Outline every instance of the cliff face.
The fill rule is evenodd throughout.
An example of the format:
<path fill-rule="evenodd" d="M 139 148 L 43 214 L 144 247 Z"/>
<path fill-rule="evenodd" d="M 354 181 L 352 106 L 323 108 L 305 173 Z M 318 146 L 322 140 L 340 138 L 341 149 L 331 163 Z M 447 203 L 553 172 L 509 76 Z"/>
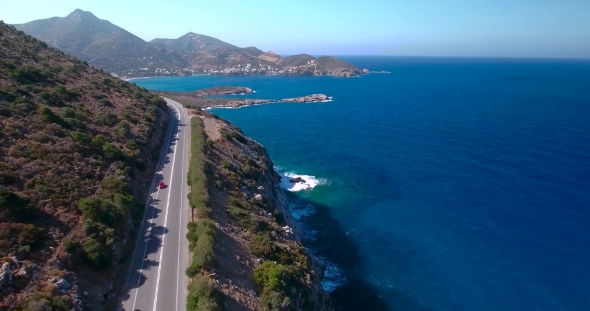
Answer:
<path fill-rule="evenodd" d="M 210 203 L 212 210 L 211 217 L 216 223 L 218 230 L 214 245 L 214 279 L 225 297 L 226 310 L 333 310 L 329 296 L 322 287 L 320 281 L 324 268 L 323 264 L 309 254 L 299 241 L 299 230 L 296 222 L 289 210 L 286 197 L 279 185 L 280 178 L 273 169 L 273 164 L 262 145 L 244 136 L 238 128 L 214 116 L 201 112 L 194 112 L 202 119 L 208 141 L 205 153 L 207 160 L 205 170 L 209 186 Z"/>

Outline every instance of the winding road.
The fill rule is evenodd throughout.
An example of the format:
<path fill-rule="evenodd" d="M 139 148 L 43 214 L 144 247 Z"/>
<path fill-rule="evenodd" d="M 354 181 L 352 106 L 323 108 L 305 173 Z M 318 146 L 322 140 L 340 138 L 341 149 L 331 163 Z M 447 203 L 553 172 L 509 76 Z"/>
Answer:
<path fill-rule="evenodd" d="M 144 217 L 140 230 L 140 234 L 133 254 L 130 273 L 126 287 L 126 294 L 122 299 L 121 310 L 130 311 L 157 311 L 186 310 L 187 285 L 188 281 L 185 271 L 189 263 L 189 251 L 186 237 L 189 214 L 187 175 L 189 164 L 190 128 L 190 120 L 182 105 L 172 100 L 165 98 L 173 116 L 157 170 L 150 187 L 150 196 L 147 201 Z M 158 186 L 160 181 L 164 181 L 166 187 L 160 190 Z"/>

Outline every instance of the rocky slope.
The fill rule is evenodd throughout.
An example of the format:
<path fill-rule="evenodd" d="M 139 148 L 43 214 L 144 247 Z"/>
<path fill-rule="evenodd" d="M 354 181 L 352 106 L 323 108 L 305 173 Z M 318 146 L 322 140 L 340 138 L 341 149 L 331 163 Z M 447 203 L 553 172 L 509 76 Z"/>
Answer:
<path fill-rule="evenodd" d="M 171 76 L 200 74 L 237 75 L 263 74 L 282 75 L 325 75 L 348 76 L 360 74 L 360 70 L 351 64 L 341 61 L 337 66 L 325 65 L 321 58 L 311 66 L 309 62 L 316 59 L 306 54 L 302 54 L 284 58 L 272 52 L 265 53 L 254 47 L 240 48 L 215 38 L 193 33 L 189 33 L 176 39 L 157 39 L 147 42 L 108 21 L 99 19 L 91 13 L 77 9 L 66 17 L 53 17 L 13 26 L 43 41 L 50 45 L 75 56 L 95 67 L 104 69 L 118 76 L 126 78 L 152 76 Z"/>
<path fill-rule="evenodd" d="M 324 266 L 320 261 L 310 255 L 299 241 L 300 233 L 299 228 L 288 207 L 287 199 L 279 185 L 280 177 L 273 171 L 273 164 L 262 145 L 244 136 L 239 129 L 225 121 L 201 111 L 193 111 L 195 118 L 202 118 L 207 140 L 205 151 L 206 158 L 205 171 L 208 180 L 210 213 L 217 229 L 213 251 L 213 273 L 209 274 L 215 281 L 217 289 L 223 293 L 226 310 L 292 310 L 297 311 L 332 310 L 330 298 L 321 285 L 319 280 L 323 274 Z"/>
<path fill-rule="evenodd" d="M 120 269 L 131 246 L 135 216 L 140 216 L 148 184 L 152 176 L 165 123 L 168 117 L 167 106 L 163 100 L 130 83 L 117 79 L 53 48 L 0 21 L 0 267 L 0 310 L 17 307 L 21 310 L 101 310 L 108 308 Z"/>

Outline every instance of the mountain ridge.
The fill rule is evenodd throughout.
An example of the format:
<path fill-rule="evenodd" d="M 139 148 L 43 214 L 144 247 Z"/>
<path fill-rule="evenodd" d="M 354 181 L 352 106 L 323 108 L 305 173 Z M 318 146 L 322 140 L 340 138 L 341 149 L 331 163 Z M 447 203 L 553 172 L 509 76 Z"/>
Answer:
<path fill-rule="evenodd" d="M 284 58 L 275 53 L 262 51 L 255 47 L 242 48 L 209 36 L 190 32 L 176 39 L 159 38 L 147 42 L 124 29 L 106 20 L 102 20 L 90 12 L 77 9 L 65 17 L 54 17 L 13 25 L 18 29 L 67 53 L 75 56 L 97 68 L 103 69 L 119 77 L 128 78 L 152 76 L 185 76 L 199 74 L 232 75 L 250 75 L 254 74 L 277 75 L 317 75 L 354 76 L 361 74 L 362 70 L 347 62 L 339 62 L 331 61 L 328 67 L 324 61 L 311 62 L 316 59 L 310 55 Z"/>

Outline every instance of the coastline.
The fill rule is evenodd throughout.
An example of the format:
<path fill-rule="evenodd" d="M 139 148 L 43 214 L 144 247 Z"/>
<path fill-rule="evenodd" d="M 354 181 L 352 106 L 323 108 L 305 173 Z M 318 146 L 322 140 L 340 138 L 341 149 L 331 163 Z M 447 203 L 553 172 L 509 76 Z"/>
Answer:
<path fill-rule="evenodd" d="M 208 76 L 224 76 L 231 77 L 229 76 L 238 77 L 261 76 L 267 76 L 290 77 L 323 77 L 346 78 L 359 78 L 363 76 L 374 74 L 388 74 L 392 72 L 371 71 L 370 72 L 347 76 L 348 75 L 331 74 L 319 75 L 297 74 L 275 74 L 271 75 L 267 74 L 227 74 L 207 73 L 188 75 L 190 76 L 182 75 L 160 75 L 152 76 L 130 77 L 122 77 L 121 79 L 129 82 L 135 80 L 155 78 L 170 77 L 185 77 Z"/>

